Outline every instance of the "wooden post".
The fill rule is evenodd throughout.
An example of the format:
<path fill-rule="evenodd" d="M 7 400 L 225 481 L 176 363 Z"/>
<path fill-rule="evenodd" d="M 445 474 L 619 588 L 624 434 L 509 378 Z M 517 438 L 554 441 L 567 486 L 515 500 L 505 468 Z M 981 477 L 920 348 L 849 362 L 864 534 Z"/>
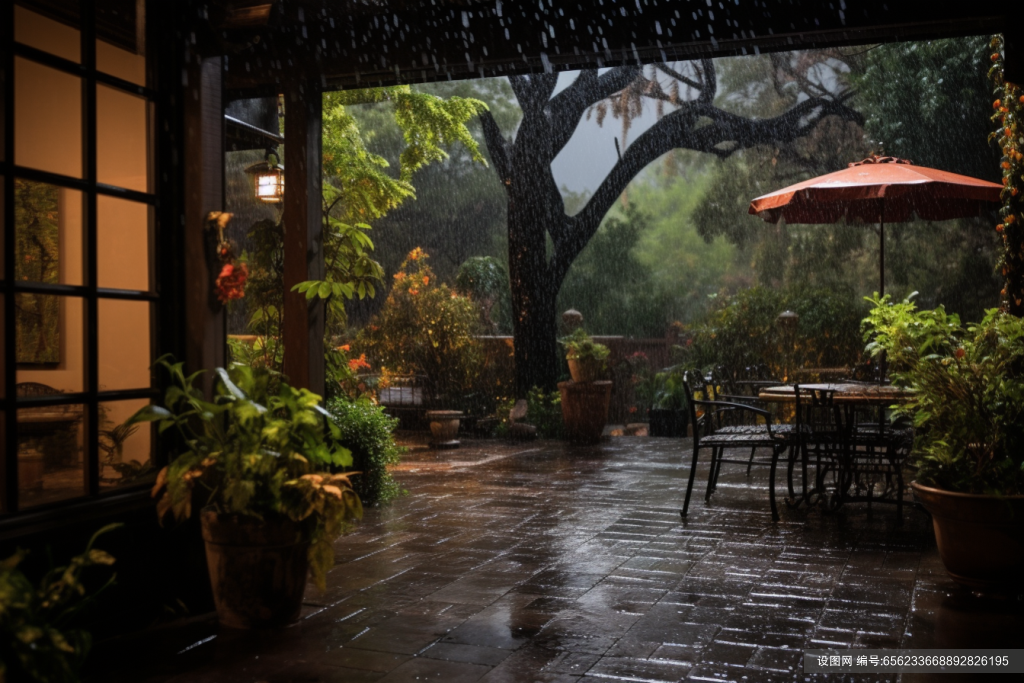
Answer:
<path fill-rule="evenodd" d="M 224 206 L 223 187 L 223 166 L 222 59 L 215 56 L 189 66 L 184 109 L 185 123 L 184 179 L 185 195 L 184 228 L 186 321 L 185 330 L 185 361 L 188 372 L 226 366 L 226 340 L 224 312 L 213 294 L 211 263 L 216 260 L 205 219 L 208 212 L 222 210 Z M 213 372 L 202 375 L 202 386 L 207 395 L 212 395 Z"/>
<path fill-rule="evenodd" d="M 304 281 L 322 279 L 324 275 L 321 157 L 322 103 L 320 89 L 301 79 L 296 79 L 285 87 L 285 139 L 284 164 L 285 182 L 283 208 L 284 232 L 284 371 L 292 386 L 306 388 L 323 395 L 325 387 L 325 360 L 323 350 L 324 320 L 324 304 L 319 298 L 307 301 L 304 294 L 291 291 L 292 287 Z"/>

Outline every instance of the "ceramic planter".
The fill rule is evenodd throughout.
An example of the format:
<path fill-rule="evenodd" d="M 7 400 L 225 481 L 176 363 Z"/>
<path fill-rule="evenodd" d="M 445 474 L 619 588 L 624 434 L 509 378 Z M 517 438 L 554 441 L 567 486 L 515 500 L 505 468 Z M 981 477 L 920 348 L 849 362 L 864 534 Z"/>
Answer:
<path fill-rule="evenodd" d="M 649 436 L 656 437 L 686 437 L 689 418 L 688 411 L 684 410 L 656 409 L 651 408 L 648 412 L 649 418 Z"/>
<path fill-rule="evenodd" d="M 458 433 L 463 412 L 451 410 L 435 410 L 426 412 L 426 418 L 429 422 L 432 438 L 431 445 L 437 448 L 457 448 L 460 444 L 456 437 Z"/>
<path fill-rule="evenodd" d="M 571 377 L 573 381 L 579 383 L 596 381 L 600 379 L 603 371 L 603 362 L 599 360 L 587 357 L 589 358 L 577 358 L 567 359 Z"/>
<path fill-rule="evenodd" d="M 578 382 L 558 383 L 561 396 L 561 403 L 566 437 L 571 441 L 582 443 L 595 443 L 600 440 L 608 417 L 612 385 L 612 381 Z"/>
<path fill-rule="evenodd" d="M 302 525 L 291 520 L 265 521 L 238 515 L 219 515 L 211 510 L 203 510 L 201 517 L 202 536 L 205 542 L 208 567 L 219 622 L 225 626 L 244 629 L 281 627 L 297 620 L 300 613 L 308 572 L 308 538 Z"/>
<path fill-rule="evenodd" d="M 958 493 L 927 487 L 912 481 L 911 485 L 917 498 L 931 515 L 939 553 L 948 572 L 955 581 L 970 588 L 996 591 L 1019 588 L 1021 578 L 1024 574 L 1024 496 L 992 496 Z"/>

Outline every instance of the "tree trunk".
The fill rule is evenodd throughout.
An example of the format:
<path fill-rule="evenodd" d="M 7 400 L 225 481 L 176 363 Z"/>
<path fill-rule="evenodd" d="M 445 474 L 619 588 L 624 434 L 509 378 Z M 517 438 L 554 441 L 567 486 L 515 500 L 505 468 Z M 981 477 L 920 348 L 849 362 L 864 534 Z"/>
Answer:
<path fill-rule="evenodd" d="M 513 319 L 515 374 L 515 392 L 517 398 L 524 398 L 529 390 L 536 386 L 551 392 L 555 389 L 559 372 L 558 357 L 556 300 L 561 281 L 557 281 L 550 266 L 546 248 L 537 248 L 546 243 L 546 229 L 551 220 L 559 220 L 562 206 L 553 207 L 551 194 L 541 185 L 551 173 L 540 167 L 549 161 L 520 163 L 508 193 L 509 270 Z"/>

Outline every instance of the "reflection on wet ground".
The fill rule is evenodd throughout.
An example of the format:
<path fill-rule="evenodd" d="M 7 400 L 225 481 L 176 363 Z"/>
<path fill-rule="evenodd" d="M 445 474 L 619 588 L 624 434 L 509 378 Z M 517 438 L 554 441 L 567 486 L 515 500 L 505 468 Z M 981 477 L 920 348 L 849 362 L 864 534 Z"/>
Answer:
<path fill-rule="evenodd" d="M 685 525 L 679 519 L 689 441 L 624 436 L 587 449 L 549 441 L 518 445 L 492 441 L 471 442 L 454 451 L 413 450 L 396 472 L 409 494 L 387 509 L 370 510 L 357 530 L 336 544 L 337 562 L 324 593 L 310 586 L 302 621 L 278 633 L 220 631 L 207 617 L 164 630 L 158 637 L 165 652 L 96 676 L 96 680 L 158 683 L 253 682 L 282 683 L 402 681 L 592 683 L 599 681 L 824 681 L 838 678 L 803 674 L 801 650 L 830 647 L 903 648 L 1022 647 L 1024 624 L 1020 600 L 976 597 L 950 583 L 936 554 L 930 523 L 923 512 L 910 507 L 903 527 L 895 526 L 893 508 L 853 506 L 834 515 L 784 509 L 781 523 L 771 524 L 764 473 L 726 465 L 711 505 L 698 498 Z M 949 675 L 903 675 L 904 682 L 978 680 Z M 842 680 L 896 681 L 896 676 L 873 675 Z"/>

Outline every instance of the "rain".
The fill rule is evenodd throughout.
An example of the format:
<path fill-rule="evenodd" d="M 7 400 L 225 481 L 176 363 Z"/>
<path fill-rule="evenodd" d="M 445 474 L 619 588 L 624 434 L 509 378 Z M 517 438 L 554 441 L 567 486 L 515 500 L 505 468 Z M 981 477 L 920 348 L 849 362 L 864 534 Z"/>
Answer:
<path fill-rule="evenodd" d="M 403 681 L 930 681 L 1024 672 L 1021 515 L 1024 508 L 1024 64 L 1010 18 L 984 8 L 935 4 L 928 16 L 902 3 L 788 0 L 585 1 L 220 0 L 171 6 L 150 0 L 17 0 L 4 53 L 0 164 L 6 357 L 0 459 L 0 680 L 103 683 Z"/>

